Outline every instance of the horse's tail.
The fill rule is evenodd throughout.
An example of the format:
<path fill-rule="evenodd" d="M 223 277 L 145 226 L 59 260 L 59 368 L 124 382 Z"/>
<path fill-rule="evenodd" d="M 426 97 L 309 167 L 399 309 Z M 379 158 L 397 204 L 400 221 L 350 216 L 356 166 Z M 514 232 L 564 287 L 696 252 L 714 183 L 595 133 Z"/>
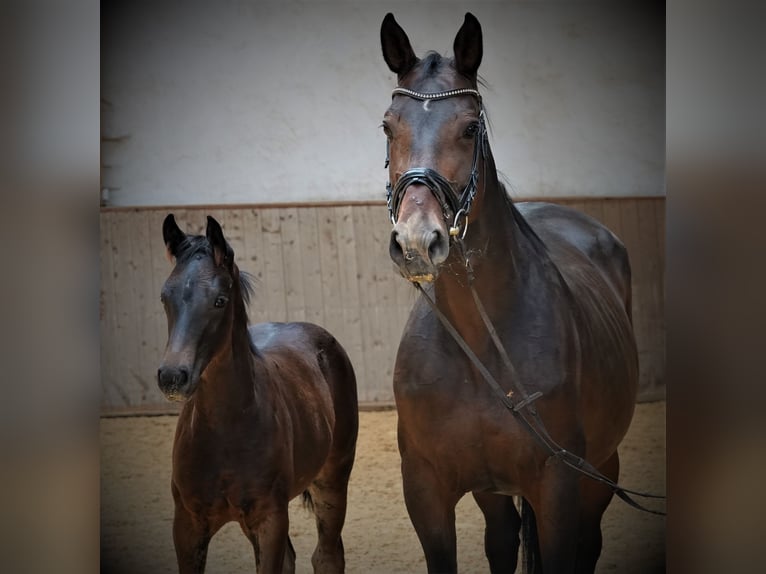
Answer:
<path fill-rule="evenodd" d="M 526 499 L 521 497 L 521 530 L 522 558 L 523 570 L 524 574 L 542 574 L 542 566 L 536 520 L 534 512 L 531 506 Z"/>
<path fill-rule="evenodd" d="M 303 508 L 312 513 L 314 513 L 314 502 L 312 497 L 309 491 L 305 490 L 302 494 L 302 504 Z"/>

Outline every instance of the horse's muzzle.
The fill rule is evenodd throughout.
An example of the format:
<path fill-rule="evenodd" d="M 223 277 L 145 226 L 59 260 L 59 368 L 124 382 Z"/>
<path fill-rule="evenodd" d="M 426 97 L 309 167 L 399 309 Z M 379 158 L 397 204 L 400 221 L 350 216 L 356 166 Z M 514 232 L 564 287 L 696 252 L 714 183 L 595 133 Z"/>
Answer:
<path fill-rule="evenodd" d="M 436 229 L 429 229 L 416 233 L 412 233 L 407 228 L 406 224 L 397 223 L 392 231 L 389 250 L 391 258 L 405 278 L 414 282 L 432 282 L 438 273 L 438 268 L 447 258 L 449 247 L 448 239 L 442 230 Z"/>
<path fill-rule="evenodd" d="M 175 401 L 181 401 L 188 397 L 190 393 L 190 379 L 189 370 L 185 367 L 168 367 L 164 366 L 159 368 L 158 373 L 158 381 L 159 387 L 168 400 Z"/>

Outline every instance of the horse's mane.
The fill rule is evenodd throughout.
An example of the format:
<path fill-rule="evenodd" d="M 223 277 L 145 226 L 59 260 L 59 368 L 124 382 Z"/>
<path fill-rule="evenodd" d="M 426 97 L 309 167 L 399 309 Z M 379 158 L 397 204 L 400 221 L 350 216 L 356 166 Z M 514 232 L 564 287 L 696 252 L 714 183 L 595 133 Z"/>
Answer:
<path fill-rule="evenodd" d="M 547 246 L 526 220 L 516 206 L 515 203 L 508 192 L 504 183 L 498 180 L 498 188 L 504 197 L 509 211 L 514 222 L 524 236 L 528 239 L 536 254 L 541 258 L 550 259 L 550 255 Z"/>
<path fill-rule="evenodd" d="M 205 256 L 213 257 L 213 248 L 206 236 L 199 235 L 187 235 L 185 239 L 177 246 L 175 256 L 177 264 L 184 264 L 197 255 L 201 254 Z M 246 306 L 249 306 L 250 302 L 255 290 L 254 286 L 255 278 L 251 273 L 242 270 L 235 266 L 239 280 L 239 284 L 242 297 Z M 234 251 L 227 241 L 226 246 L 226 257 L 233 262 Z"/>

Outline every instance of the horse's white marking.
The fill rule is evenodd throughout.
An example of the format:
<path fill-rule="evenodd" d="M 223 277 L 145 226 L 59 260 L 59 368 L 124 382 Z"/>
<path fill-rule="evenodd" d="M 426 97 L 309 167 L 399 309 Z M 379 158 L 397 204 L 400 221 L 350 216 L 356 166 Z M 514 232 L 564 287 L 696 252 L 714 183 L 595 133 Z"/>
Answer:
<path fill-rule="evenodd" d="M 429 105 L 431 100 L 429 99 L 425 99 L 423 103 L 423 107 L 424 111 L 429 111 Z"/>

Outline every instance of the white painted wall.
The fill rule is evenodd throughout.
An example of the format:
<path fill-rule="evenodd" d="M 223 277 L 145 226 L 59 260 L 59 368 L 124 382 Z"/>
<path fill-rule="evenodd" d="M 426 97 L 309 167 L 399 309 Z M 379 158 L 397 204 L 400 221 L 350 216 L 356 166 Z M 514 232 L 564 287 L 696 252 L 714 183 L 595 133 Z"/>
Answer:
<path fill-rule="evenodd" d="M 383 167 L 385 140 L 379 126 L 396 80 L 381 58 L 379 32 L 382 17 L 391 10 L 409 35 L 418 56 L 431 48 L 448 55 L 467 8 L 478 17 L 484 31 L 484 57 L 480 72 L 490 86 L 482 89 L 491 125 L 491 143 L 498 167 L 512 184 L 514 197 L 664 195 L 664 13 L 648 13 L 640 2 L 631 8 L 612 2 L 485 2 L 457 3 L 415 2 L 192 2 L 166 1 L 103 6 L 102 49 L 102 187 L 108 188 L 108 204 L 132 206 L 383 199 L 387 174 Z"/>

